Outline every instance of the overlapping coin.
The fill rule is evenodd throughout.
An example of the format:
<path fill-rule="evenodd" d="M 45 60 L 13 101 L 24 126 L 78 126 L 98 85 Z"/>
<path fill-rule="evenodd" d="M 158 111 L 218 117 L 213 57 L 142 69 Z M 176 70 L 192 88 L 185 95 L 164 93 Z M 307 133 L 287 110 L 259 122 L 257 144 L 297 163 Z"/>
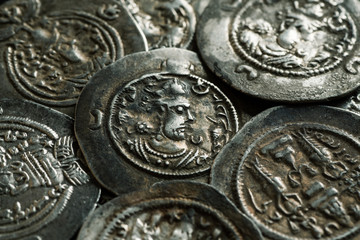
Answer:
<path fill-rule="evenodd" d="M 212 170 L 212 184 L 228 196 L 260 227 L 264 234 L 273 239 L 325 239 L 330 240 L 350 239 L 359 234 L 360 228 L 360 193 L 359 182 L 360 170 L 359 157 L 360 145 L 359 116 L 345 110 L 322 106 L 296 108 L 278 107 L 263 112 L 248 123 L 218 155 Z"/>
<path fill-rule="evenodd" d="M 4 240 L 17 239 L 70 239 L 80 227 L 85 218 L 94 208 L 99 196 L 99 190 L 79 160 L 79 154 L 73 132 L 73 120 L 66 115 L 34 103 L 20 100 L 0 100 L 0 239 Z"/>
<path fill-rule="evenodd" d="M 214 189 L 207 185 L 198 183 L 177 181 L 179 182 L 173 182 L 157 184 L 147 191 L 140 191 L 121 196 L 109 202 L 98 209 L 89 217 L 83 226 L 77 238 L 80 239 L 169 239 L 173 240 L 178 239 L 247 239 L 255 240 L 262 239 L 262 235 L 255 225 L 244 215 L 223 195 Z"/>
<path fill-rule="evenodd" d="M 143 32 L 147 40 L 149 49 L 155 49 L 165 47 L 174 47 L 185 48 L 189 47 L 195 33 L 196 19 L 195 13 L 191 5 L 185 0 L 150 0 L 117 0 L 120 2 L 127 8 L 134 18 L 135 21 Z"/>
<path fill-rule="evenodd" d="M 33 0 L 14 0 L 6 2 L 0 6 L 0 53 L 3 57 L 0 62 L 1 96 L 11 98 L 26 98 L 55 108 L 73 116 L 74 112 L 74 106 L 82 89 L 94 73 L 123 56 L 129 53 L 146 50 L 145 40 L 143 35 L 134 22 L 129 12 L 122 5 L 108 0 L 96 1 L 80 0 L 75 2 L 71 0 L 61 1 Z"/>
<path fill-rule="evenodd" d="M 221 0 L 212 2 L 203 14 L 197 28 L 197 41 L 201 55 L 209 67 L 226 82 L 235 88 L 243 92 L 263 99 L 290 102 L 322 101 L 345 95 L 359 87 L 357 63 L 359 59 L 359 26 L 358 22 L 360 5 L 359 1 L 327 0 L 312 0 L 294 1 L 282 0 L 278 1 L 256 0 L 237 1 Z"/>
<path fill-rule="evenodd" d="M 166 179 L 183 178 L 191 179 L 207 182 L 213 159 L 220 150 L 238 130 L 238 114 L 230 101 L 214 83 L 209 82 L 210 76 L 205 72 L 201 63 L 195 53 L 180 49 L 160 49 L 152 51 L 134 54 L 124 58 L 95 75 L 84 89 L 79 100 L 77 107 L 75 125 L 76 135 L 90 168 L 100 183 L 110 190 L 118 194 L 149 187 L 155 182 Z"/>

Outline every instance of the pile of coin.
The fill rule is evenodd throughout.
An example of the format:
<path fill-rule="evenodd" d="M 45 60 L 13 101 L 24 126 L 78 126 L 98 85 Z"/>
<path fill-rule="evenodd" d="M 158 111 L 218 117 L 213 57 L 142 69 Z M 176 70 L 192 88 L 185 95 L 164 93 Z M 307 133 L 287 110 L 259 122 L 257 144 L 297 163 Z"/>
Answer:
<path fill-rule="evenodd" d="M 320 239 L 333 240 L 360 239 L 360 98 L 358 66 L 360 62 L 360 3 L 356 0 L 201 0 L 7 0 L 0 4 L 0 110 L 0 240 L 91 239 L 122 239 L 173 240 L 248 239 L 299 240 Z"/>

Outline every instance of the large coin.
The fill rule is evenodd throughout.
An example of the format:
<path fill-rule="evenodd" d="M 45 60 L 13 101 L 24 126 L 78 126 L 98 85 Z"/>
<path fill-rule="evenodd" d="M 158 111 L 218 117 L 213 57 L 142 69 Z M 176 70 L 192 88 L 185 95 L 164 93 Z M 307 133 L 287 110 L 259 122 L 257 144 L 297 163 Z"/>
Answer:
<path fill-rule="evenodd" d="M 198 26 L 197 37 L 198 47 L 207 65 L 225 81 L 235 88 L 245 93 L 265 99 L 290 102 L 304 102 L 324 100 L 344 95 L 355 89 L 359 85 L 358 72 L 356 65 L 360 58 L 359 39 L 359 28 L 357 20 L 360 16 L 360 5 L 358 1 L 352 0 L 347 1 L 339 0 L 314 0 L 295 1 L 281 0 L 277 1 L 259 0 L 232 1 L 228 0 L 214 1 L 204 12 Z"/>
<path fill-rule="evenodd" d="M 70 239 L 80 227 L 85 218 L 94 207 L 99 195 L 99 189 L 90 178 L 79 160 L 78 148 L 73 133 L 73 120 L 66 115 L 34 103 L 18 100 L 1 100 L 0 105 L 0 239 L 4 240 L 17 239 Z"/>
<path fill-rule="evenodd" d="M 142 30 L 147 40 L 149 49 L 153 49 L 165 47 L 172 47 L 185 48 L 189 47 L 195 33 L 196 19 L 195 13 L 191 5 L 186 2 L 186 0 L 117 0 L 127 7 L 129 11 L 133 16 L 136 22 Z"/>
<path fill-rule="evenodd" d="M 316 106 L 304 108 L 294 108 L 278 107 L 265 111 L 249 122 L 217 156 L 211 175 L 213 185 L 222 191 L 228 196 L 253 220 L 259 225 L 264 234 L 273 239 L 291 240 L 310 239 L 322 239 L 333 240 L 348 239 L 359 234 L 360 226 L 360 153 L 359 129 L 360 117 L 348 111 L 324 106 Z"/>
<path fill-rule="evenodd" d="M 96 239 L 169 239 L 173 240 L 188 239 L 220 239 L 224 240 L 231 239 L 249 239 L 253 240 L 262 239 L 261 233 L 253 223 L 244 215 L 223 195 L 209 186 L 204 184 L 189 182 L 173 182 L 157 184 L 147 191 L 140 191 L 125 195 L 115 199 L 98 209 L 89 217 L 83 226 L 78 236 L 78 240 L 85 239 L 91 240 Z"/>
<path fill-rule="evenodd" d="M 0 61 L 1 96 L 12 98 L 27 98 L 55 108 L 73 116 L 75 103 L 82 89 L 94 73 L 123 56 L 130 53 L 146 50 L 145 39 L 126 9 L 120 5 L 108 0 L 96 1 L 80 0 L 75 2 L 71 0 L 61 1 L 37 0 L 16 0 L 6 2 L 0 6 L 0 53 L 3 57 Z"/>
<path fill-rule="evenodd" d="M 218 87 L 209 81 L 211 77 L 205 71 L 196 54 L 187 50 L 166 48 L 140 53 L 127 56 L 99 72 L 90 81 L 81 94 L 76 110 L 76 135 L 90 168 L 100 183 L 110 190 L 118 194 L 148 187 L 154 182 L 166 179 L 183 178 L 192 178 L 207 182 L 210 168 L 216 155 L 221 149 L 238 130 L 238 118 L 237 113 L 231 102 Z"/>

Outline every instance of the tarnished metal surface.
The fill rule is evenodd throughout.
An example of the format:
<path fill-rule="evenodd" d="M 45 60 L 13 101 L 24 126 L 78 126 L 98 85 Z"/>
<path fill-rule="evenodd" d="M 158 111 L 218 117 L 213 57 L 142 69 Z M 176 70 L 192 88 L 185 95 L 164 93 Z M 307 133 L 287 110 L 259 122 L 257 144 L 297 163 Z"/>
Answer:
<path fill-rule="evenodd" d="M 231 102 L 214 83 L 208 82 L 212 79 L 204 70 L 197 56 L 192 52 L 179 49 L 162 49 L 146 53 L 139 53 L 126 57 L 98 73 L 84 89 L 77 105 L 75 129 L 78 140 L 92 171 L 99 181 L 110 190 L 118 194 L 148 187 L 158 181 L 177 178 L 188 179 L 196 179 L 207 183 L 210 168 L 214 158 L 218 152 L 238 130 L 238 118 L 237 113 Z M 126 180 L 129 184 L 117 184 Z"/>
<path fill-rule="evenodd" d="M 348 111 L 322 106 L 314 106 L 305 108 L 294 108 L 278 107 L 267 110 L 252 119 L 217 156 L 211 175 L 211 184 L 229 196 L 243 212 L 256 222 L 265 235 L 273 239 L 350 239 L 359 233 L 360 225 L 358 214 L 360 189 L 358 188 L 359 158 L 360 143 L 358 139 L 360 132 L 358 128 L 360 117 Z"/>
<path fill-rule="evenodd" d="M 100 191 L 79 159 L 83 156 L 79 154 L 73 131 L 73 120 L 68 116 L 37 104 L 21 100 L 1 100 L 0 106 L 0 239 L 4 240 L 17 239 L 70 239 L 81 225 L 87 215 L 95 208 L 95 204 L 98 199 Z"/>
<path fill-rule="evenodd" d="M 0 52 L 3 57 L 0 61 L 1 96 L 11 98 L 26 98 L 51 107 L 73 116 L 75 103 L 82 89 L 90 78 L 99 70 L 125 55 L 134 52 L 146 50 L 146 41 L 142 33 L 133 21 L 129 12 L 121 5 L 108 0 L 101 1 L 79 1 L 15 0 L 6 2 L 0 6 Z"/>
<path fill-rule="evenodd" d="M 235 88 L 243 92 L 263 99 L 290 102 L 305 102 L 325 100 L 345 95 L 359 86 L 356 64 L 359 60 L 359 47 L 358 22 L 360 5 L 359 1 L 312 1 L 308 0 L 300 1 L 256 1 L 252 0 L 240 1 L 219 0 L 212 2 L 202 15 L 197 28 L 197 41 L 201 55 L 208 66 L 226 82 Z"/>
<path fill-rule="evenodd" d="M 140 191 L 118 197 L 114 199 L 95 211 L 87 220 L 78 235 L 78 239 L 150 239 L 245 239 L 253 240 L 262 239 L 261 233 L 247 217 L 238 211 L 235 207 L 228 199 L 213 188 L 208 185 L 191 182 L 179 182 L 160 183 L 153 186 L 147 191 Z"/>

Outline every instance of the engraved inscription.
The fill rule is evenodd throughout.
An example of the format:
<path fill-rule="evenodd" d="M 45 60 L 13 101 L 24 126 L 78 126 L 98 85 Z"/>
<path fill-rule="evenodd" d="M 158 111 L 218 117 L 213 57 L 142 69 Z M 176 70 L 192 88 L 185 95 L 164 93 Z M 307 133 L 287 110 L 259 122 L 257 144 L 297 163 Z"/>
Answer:
<path fill-rule="evenodd" d="M 191 6 L 185 0 L 159 0 L 155 1 L 141 0 L 117 0 L 122 2 L 129 10 L 146 36 L 150 50 L 163 47 L 175 47 L 186 48 L 190 43 L 195 32 L 196 16 Z"/>
<path fill-rule="evenodd" d="M 232 45 L 239 55 L 257 66 L 268 71 L 282 75 L 307 76 L 322 74 L 337 67 L 351 52 L 357 39 L 357 29 L 353 19 L 349 13 L 342 5 L 342 1 L 313 0 L 295 1 L 289 1 L 285 0 L 277 1 L 270 1 L 263 0 L 259 1 L 248 1 L 238 12 L 234 19 L 230 35 Z"/>
<path fill-rule="evenodd" d="M 309 124 L 293 124 L 273 130 L 258 138 L 252 145 L 240 165 L 237 176 L 237 190 L 240 202 L 245 212 L 253 218 L 264 230 L 285 239 L 347 239 L 351 233 L 360 230 L 359 214 L 360 204 L 360 189 L 359 185 L 360 175 L 359 142 L 338 129 Z"/>
<path fill-rule="evenodd" d="M 0 199 L 1 203 L 0 210 L 0 239 L 11 239 L 21 237 L 37 231 L 56 218 L 62 211 L 65 207 L 73 192 L 74 186 L 83 185 L 89 181 L 89 177 L 80 166 L 78 162 L 79 158 L 75 155 L 73 147 L 73 137 L 69 136 L 60 136 L 53 130 L 47 126 L 37 122 L 24 118 L 1 115 L 0 118 Z"/>
<path fill-rule="evenodd" d="M 0 41 L 7 41 L 6 61 L 8 72 L 16 88 L 23 94 L 42 103 L 65 106 L 75 104 L 77 98 L 90 77 L 100 69 L 122 56 L 123 52 L 120 38 L 116 30 L 102 20 L 90 14 L 79 11 L 50 12 L 45 16 L 39 16 L 40 6 L 40 0 L 30 0 L 16 5 L 4 5 L 0 11 Z M 119 12 L 113 6 L 105 6 L 98 11 L 103 18 L 115 18 Z"/>
<path fill-rule="evenodd" d="M 112 139 L 122 154 L 126 155 L 129 160 L 139 166 L 152 172 L 168 175 L 187 175 L 202 172 L 209 169 L 215 156 L 234 134 L 238 128 L 237 115 L 230 101 L 212 84 L 202 79 L 190 75 L 184 76 L 158 74 L 156 75 L 148 75 L 129 83 L 115 96 L 111 106 L 109 126 Z"/>
<path fill-rule="evenodd" d="M 239 235 L 235 227 L 219 212 L 203 204 L 193 201 L 188 201 L 173 199 L 158 199 L 152 201 L 144 202 L 137 204 L 133 207 L 127 208 L 120 212 L 116 213 L 110 218 L 106 228 L 99 234 L 98 238 L 103 240 L 108 239 L 145 239 L 149 240 L 154 239 L 216 239 L 239 239 Z"/>

